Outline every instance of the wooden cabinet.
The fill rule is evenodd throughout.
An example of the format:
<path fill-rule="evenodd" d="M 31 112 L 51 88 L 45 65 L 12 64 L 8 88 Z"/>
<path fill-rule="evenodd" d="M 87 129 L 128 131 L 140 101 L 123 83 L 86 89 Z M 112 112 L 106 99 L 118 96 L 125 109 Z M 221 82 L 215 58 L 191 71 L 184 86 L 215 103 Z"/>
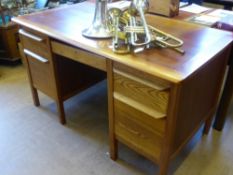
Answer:
<path fill-rule="evenodd" d="M 39 90 L 55 100 L 57 105 L 60 119 L 60 121 L 63 125 L 66 122 L 64 109 L 63 102 L 70 97 L 83 90 L 102 80 L 106 77 L 105 72 L 101 71 L 72 60 L 67 59 L 60 55 L 61 56 L 52 53 L 50 43 L 51 45 L 51 41 L 48 36 L 27 28 L 19 29 L 20 39 L 22 46 L 22 52 L 21 52 L 24 56 L 24 62 L 26 65 L 28 72 L 33 99 L 36 106 L 40 106 L 37 90 Z M 77 53 L 79 59 L 83 59 L 86 55 L 78 54 L 83 51 L 79 50 L 78 49 Z"/>
<path fill-rule="evenodd" d="M 11 61 L 11 62 L 19 60 L 20 58 L 19 52 L 17 44 L 19 40 L 18 39 L 18 29 L 19 29 L 18 25 L 15 24 L 11 22 L 5 26 L 0 26 L 0 60 L 4 60 Z"/>

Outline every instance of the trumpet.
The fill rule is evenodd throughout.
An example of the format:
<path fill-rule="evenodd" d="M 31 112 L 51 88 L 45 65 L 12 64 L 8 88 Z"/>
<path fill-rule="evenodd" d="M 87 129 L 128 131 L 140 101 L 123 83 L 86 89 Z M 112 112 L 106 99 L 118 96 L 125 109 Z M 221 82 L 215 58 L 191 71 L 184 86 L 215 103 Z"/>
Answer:
<path fill-rule="evenodd" d="M 127 12 L 125 13 L 129 13 L 129 21 L 130 27 L 135 28 L 136 28 L 137 23 L 136 20 L 136 15 L 139 14 L 141 20 L 143 32 L 145 34 L 144 41 L 140 42 L 137 42 L 138 39 L 136 33 L 132 31 L 130 31 L 131 37 L 131 44 L 134 46 L 141 46 L 149 44 L 151 42 L 151 38 L 150 31 L 148 27 L 147 23 L 145 19 L 144 13 L 148 10 L 149 6 L 149 4 L 147 0 L 133 0 Z M 129 26 L 128 27 L 129 29 Z"/>
<path fill-rule="evenodd" d="M 163 48 L 169 48 L 174 49 L 174 50 L 183 54 L 185 53 L 184 50 L 180 49 L 179 46 L 180 48 L 183 44 L 183 41 L 180 39 L 176 37 L 162 31 L 150 25 L 148 25 L 148 27 L 150 31 L 151 38 L 150 45 L 155 45 L 159 46 Z M 125 32 L 128 33 L 130 33 L 133 37 L 136 34 L 140 34 L 145 33 L 145 31 L 143 27 L 138 26 L 134 27 L 130 26 L 125 26 L 124 29 Z M 136 37 L 134 37 L 130 39 L 136 39 Z M 134 35 L 132 35 L 133 32 L 134 34 Z"/>
<path fill-rule="evenodd" d="M 111 8 L 108 12 L 110 17 L 112 20 L 112 21 L 111 25 L 113 26 L 112 29 L 113 34 L 112 45 L 113 52 L 117 53 L 121 53 L 121 54 L 130 52 L 130 45 L 128 43 L 128 38 L 127 38 L 125 33 L 124 32 L 120 30 L 120 21 L 126 24 L 127 26 L 127 21 L 123 21 L 121 20 L 125 20 L 121 18 L 122 14 L 122 11 L 118 8 Z"/>
<path fill-rule="evenodd" d="M 148 9 L 149 5 L 148 0 L 133 0 L 127 10 L 123 12 L 119 9 L 114 8 L 109 10 L 109 14 L 113 14 L 114 11 L 118 11 L 117 19 L 118 23 L 114 22 L 111 24 L 114 26 L 113 43 L 113 51 L 117 53 L 129 53 L 129 46 L 125 48 L 125 45 L 129 45 L 134 48 L 134 52 L 142 51 L 147 48 L 158 47 L 174 49 L 176 51 L 184 55 L 185 51 L 179 48 L 184 44 L 182 40 L 176 37 L 162 31 L 152 26 L 147 24 L 144 14 Z M 111 21 L 115 21 L 116 16 L 109 15 L 113 17 Z M 137 15 L 139 15 L 139 20 L 137 20 Z"/>

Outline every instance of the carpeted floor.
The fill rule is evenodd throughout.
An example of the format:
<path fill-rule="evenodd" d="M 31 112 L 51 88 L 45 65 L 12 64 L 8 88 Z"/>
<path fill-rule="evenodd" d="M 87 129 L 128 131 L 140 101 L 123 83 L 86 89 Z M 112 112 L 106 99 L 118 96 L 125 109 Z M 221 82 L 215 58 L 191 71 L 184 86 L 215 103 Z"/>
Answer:
<path fill-rule="evenodd" d="M 14 66 L 6 66 L 0 65 L 0 175 L 145 175 L 153 175 L 158 171 L 158 167 L 148 160 L 132 151 L 123 145 L 119 146 L 119 159 L 115 162 L 110 159 L 108 155 L 108 131 L 106 81 L 102 82 L 82 93 L 70 99 L 65 102 L 65 107 L 68 123 L 64 127 L 60 124 L 57 116 L 56 105 L 51 99 L 41 93 L 39 94 L 40 98 L 41 106 L 37 107 L 33 106 L 32 100 L 25 70 L 22 65 Z M 181 175 L 233 175 L 233 168 L 232 164 L 233 160 L 233 124 L 232 119 L 233 107 L 229 112 L 228 120 L 223 132 L 219 132 L 212 130 L 208 136 L 201 136 L 201 129 L 195 137 L 181 153 L 172 163 L 170 167 L 170 174 Z"/>

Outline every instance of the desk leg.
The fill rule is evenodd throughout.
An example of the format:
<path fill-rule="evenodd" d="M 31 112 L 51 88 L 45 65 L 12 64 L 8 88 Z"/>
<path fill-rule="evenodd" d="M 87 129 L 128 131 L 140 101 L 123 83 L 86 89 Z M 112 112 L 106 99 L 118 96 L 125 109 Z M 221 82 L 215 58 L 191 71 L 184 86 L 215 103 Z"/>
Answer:
<path fill-rule="evenodd" d="M 26 62 L 27 66 L 28 77 L 29 79 L 29 83 L 32 95 L 34 105 L 36 106 L 40 106 L 40 103 L 37 90 L 35 87 L 33 87 L 32 79 L 28 65 L 28 62 Z"/>
<path fill-rule="evenodd" d="M 159 175 L 167 175 L 168 173 L 168 168 L 169 160 L 165 160 L 167 161 L 162 162 L 159 167 L 160 171 L 159 169 Z"/>
<path fill-rule="evenodd" d="M 208 118 L 205 122 L 203 133 L 204 134 L 208 135 L 207 134 L 209 133 L 211 126 L 213 117 L 212 116 Z"/>
<path fill-rule="evenodd" d="M 40 104 L 38 94 L 37 89 L 36 89 L 33 87 L 32 86 L 30 83 L 31 89 L 33 100 L 35 106 L 40 106 Z"/>
<path fill-rule="evenodd" d="M 221 131 L 223 129 L 226 118 L 227 113 L 231 100 L 231 99 L 233 92 L 233 54 L 232 52 L 230 59 L 231 59 L 230 62 L 229 69 L 227 77 L 223 91 L 222 97 L 221 97 L 218 109 L 217 110 L 216 117 L 214 123 L 214 128 L 217 130 Z"/>
<path fill-rule="evenodd" d="M 28 62 L 25 55 L 23 51 L 23 47 L 21 43 L 18 44 L 18 45 L 20 53 L 21 60 L 23 61 L 23 65 L 26 67 L 27 71 L 27 73 L 29 81 L 31 91 L 34 105 L 36 106 L 40 106 L 40 103 L 38 95 L 37 89 L 33 87 L 32 79 L 29 68 Z"/>
<path fill-rule="evenodd" d="M 63 101 L 59 100 L 56 100 L 57 108 L 59 115 L 61 125 L 62 124 L 66 124 L 65 114 L 64 110 L 64 106 Z"/>
<path fill-rule="evenodd" d="M 114 130 L 114 115 L 113 98 L 113 67 L 112 63 L 113 64 L 111 60 L 107 60 L 107 72 L 108 90 L 108 107 L 109 127 L 109 131 L 110 153 L 110 157 L 112 160 L 116 160 L 118 156 L 118 146 L 117 141 L 115 137 Z"/>

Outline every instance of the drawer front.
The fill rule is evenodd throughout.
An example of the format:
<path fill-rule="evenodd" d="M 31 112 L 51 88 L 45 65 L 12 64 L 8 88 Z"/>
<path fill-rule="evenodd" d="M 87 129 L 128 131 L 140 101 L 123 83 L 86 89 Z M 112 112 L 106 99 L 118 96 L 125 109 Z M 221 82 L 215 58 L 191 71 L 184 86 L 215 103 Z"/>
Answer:
<path fill-rule="evenodd" d="M 155 117 L 155 118 L 159 118 L 163 117 L 167 110 L 169 95 L 169 91 L 168 89 L 158 90 L 157 85 L 153 84 L 134 76 L 134 75 L 123 73 L 121 71 L 115 70 L 114 75 L 114 97 L 122 99 L 124 102 L 130 104 L 131 106 L 135 106 L 136 104 L 137 108 L 139 108 L 144 112 Z"/>
<path fill-rule="evenodd" d="M 54 74 L 53 74 L 51 66 L 51 62 L 44 62 L 35 58 L 32 56 L 26 55 L 27 60 L 28 62 L 29 70 L 32 80 L 33 86 L 53 98 L 57 97 L 56 96 L 56 90 Z"/>
<path fill-rule="evenodd" d="M 153 84 L 156 88 L 156 89 L 160 90 L 169 89 L 171 87 L 171 83 L 165 80 L 162 80 L 162 79 L 148 74 L 139 70 L 138 70 L 131 68 L 130 67 L 117 62 L 114 62 L 114 69 L 117 70 L 121 70 L 119 71 L 123 72 L 128 75 L 133 75 L 139 79 L 144 80 L 149 84 Z"/>
<path fill-rule="evenodd" d="M 26 28 L 26 29 L 19 29 L 20 39 L 23 46 L 23 53 L 25 56 L 26 60 L 28 64 L 28 67 L 31 78 L 32 84 L 36 89 L 38 89 L 49 96 L 55 99 L 56 99 L 57 95 L 56 84 L 54 70 L 52 55 L 50 47 L 50 41 L 48 37 L 47 36 L 32 30 Z"/>
<path fill-rule="evenodd" d="M 70 46 L 69 45 L 54 41 L 52 41 L 51 44 L 52 49 L 53 53 L 67 57 L 73 60 L 87 65 L 98 69 L 104 71 L 106 71 L 106 59 L 102 56 L 97 55 L 90 52 L 85 51 L 81 49 Z"/>
<path fill-rule="evenodd" d="M 115 99 L 114 101 L 115 121 L 115 132 L 117 139 L 124 143 L 136 151 L 142 154 L 152 160 L 158 161 L 159 159 L 162 142 L 162 139 L 164 135 L 165 123 L 165 119 L 156 119 L 149 116 Z"/>
<path fill-rule="evenodd" d="M 51 55 L 50 48 L 49 39 L 47 36 L 34 31 L 32 31 L 28 29 L 20 29 L 19 32 L 20 36 L 20 40 L 22 41 L 24 49 L 26 49 L 46 59 L 51 60 Z"/>

